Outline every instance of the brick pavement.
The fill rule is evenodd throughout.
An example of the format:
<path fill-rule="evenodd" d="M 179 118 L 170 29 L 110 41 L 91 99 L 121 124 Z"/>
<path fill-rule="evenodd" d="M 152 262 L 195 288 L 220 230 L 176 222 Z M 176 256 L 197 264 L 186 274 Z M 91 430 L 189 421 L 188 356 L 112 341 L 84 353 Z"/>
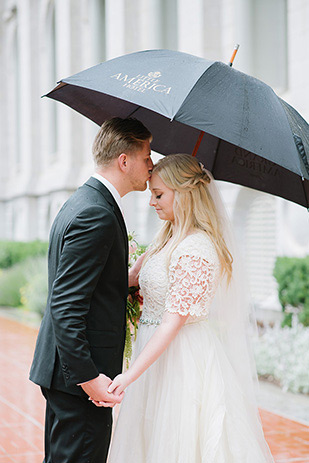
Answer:
<path fill-rule="evenodd" d="M 43 441 L 44 401 L 38 387 L 31 383 L 28 379 L 29 366 L 31 361 L 37 333 L 37 329 L 29 327 L 15 321 L 0 317 L 0 340 L 1 344 L 0 361 L 1 380 L 0 385 L 0 463 L 42 463 L 43 455 Z M 261 416 L 265 435 L 275 459 L 276 463 L 309 463 L 309 426 L 279 416 L 261 409 Z"/>
<path fill-rule="evenodd" d="M 32 357 L 37 330 L 8 319 L 0 318 L 0 369 L 1 373 L 0 390 L 0 463 L 42 463 L 43 445 L 44 400 L 38 387 L 28 380 L 29 367 Z"/>

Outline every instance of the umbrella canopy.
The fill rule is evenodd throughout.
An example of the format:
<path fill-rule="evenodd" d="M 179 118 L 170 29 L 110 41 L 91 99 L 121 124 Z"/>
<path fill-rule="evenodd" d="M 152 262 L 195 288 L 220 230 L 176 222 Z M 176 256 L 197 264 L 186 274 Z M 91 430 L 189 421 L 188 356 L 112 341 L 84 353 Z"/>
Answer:
<path fill-rule="evenodd" d="M 277 96 L 268 85 L 225 64 L 170 50 L 150 50 L 125 55 L 100 64 L 62 80 L 59 85 L 46 96 L 66 104 L 100 125 L 107 119 L 115 116 L 124 117 L 134 117 L 142 121 L 153 134 L 152 149 L 164 155 L 178 152 L 191 153 L 201 132 L 206 134 L 202 139 L 196 156 L 212 173 L 214 178 L 242 185 L 273 194 L 309 208 L 309 126 L 297 111 Z"/>

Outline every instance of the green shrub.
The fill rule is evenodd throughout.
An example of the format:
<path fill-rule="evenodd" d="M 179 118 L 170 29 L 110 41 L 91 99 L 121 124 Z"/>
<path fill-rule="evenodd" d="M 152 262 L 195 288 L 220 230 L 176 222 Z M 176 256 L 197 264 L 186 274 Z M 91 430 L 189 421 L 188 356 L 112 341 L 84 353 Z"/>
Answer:
<path fill-rule="evenodd" d="M 301 258 L 277 257 L 273 273 L 278 283 L 279 298 L 284 314 L 283 326 L 291 326 L 292 320 L 292 311 L 297 312 L 299 321 L 305 326 L 309 326 L 309 256 Z"/>
<path fill-rule="evenodd" d="M 9 268 L 0 270 L 0 306 L 17 307 L 21 306 L 27 309 L 43 313 L 47 297 L 47 261 L 45 257 L 34 257 L 18 263 Z"/>
<path fill-rule="evenodd" d="M 254 339 L 254 347 L 257 370 L 259 375 L 265 378 L 279 382 L 284 391 L 289 390 L 296 393 L 300 393 L 309 394 L 309 328 L 302 325 L 294 318 L 291 328 L 275 326 L 274 328 L 267 327 L 262 336 Z"/>
<path fill-rule="evenodd" d="M 3 306 L 17 307 L 21 304 L 20 295 L 20 287 L 26 283 L 27 279 L 24 266 L 24 263 L 19 263 L 10 268 L 4 270 L 0 269 L 0 305 Z"/>
<path fill-rule="evenodd" d="M 28 270 L 32 270 L 28 277 L 25 285 L 20 288 L 21 299 L 22 307 L 28 310 L 34 311 L 42 315 L 43 315 L 45 309 L 48 293 L 48 280 L 47 263 L 47 259 L 43 257 L 39 257 L 26 261 L 28 266 Z"/>
<path fill-rule="evenodd" d="M 48 246 L 48 242 L 37 241 L 27 242 L 4 241 L 0 241 L 0 268 L 5 269 L 11 267 L 15 264 L 24 261 L 30 257 L 41 256 L 47 254 Z"/>

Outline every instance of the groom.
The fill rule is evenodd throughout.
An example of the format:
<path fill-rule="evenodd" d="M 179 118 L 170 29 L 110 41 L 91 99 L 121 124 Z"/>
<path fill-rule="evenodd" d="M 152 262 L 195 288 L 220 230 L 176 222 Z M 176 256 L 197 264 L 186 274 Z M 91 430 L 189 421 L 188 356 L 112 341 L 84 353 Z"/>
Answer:
<path fill-rule="evenodd" d="M 128 250 L 127 234 L 121 207 L 121 197 L 131 191 L 145 191 L 153 166 L 150 155 L 151 134 L 138 120 L 114 118 L 104 122 L 95 139 L 93 146 L 93 152 L 97 172 L 68 199 L 58 214 L 51 228 L 48 259 L 49 291 L 46 310 L 39 333 L 29 379 L 40 385 L 46 401 L 45 446 L 45 463 L 104 463 L 107 457 L 112 425 L 112 407 L 123 398 L 107 392 L 111 379 L 121 372 L 125 337 L 126 311 L 126 302 L 128 286 Z M 104 403 L 104 407 L 96 407 L 88 397 Z"/>

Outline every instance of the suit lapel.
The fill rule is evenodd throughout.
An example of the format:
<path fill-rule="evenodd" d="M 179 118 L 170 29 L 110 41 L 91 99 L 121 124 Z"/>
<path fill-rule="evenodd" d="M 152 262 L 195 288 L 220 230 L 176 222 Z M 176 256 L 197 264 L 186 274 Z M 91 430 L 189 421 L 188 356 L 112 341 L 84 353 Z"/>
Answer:
<path fill-rule="evenodd" d="M 110 205 L 111 205 L 116 216 L 122 232 L 125 244 L 126 254 L 128 254 L 128 236 L 126 226 L 124 220 L 123 215 L 116 201 L 111 193 L 105 185 L 103 185 L 100 181 L 93 177 L 90 177 L 88 181 L 85 184 L 99 191 L 104 197 Z"/>
<path fill-rule="evenodd" d="M 115 200 L 114 203 L 115 201 L 114 210 L 114 211 L 119 223 L 120 227 L 121 227 L 125 243 L 126 255 L 128 255 L 128 235 L 122 212 L 121 211 L 118 206 L 118 205 Z"/>

